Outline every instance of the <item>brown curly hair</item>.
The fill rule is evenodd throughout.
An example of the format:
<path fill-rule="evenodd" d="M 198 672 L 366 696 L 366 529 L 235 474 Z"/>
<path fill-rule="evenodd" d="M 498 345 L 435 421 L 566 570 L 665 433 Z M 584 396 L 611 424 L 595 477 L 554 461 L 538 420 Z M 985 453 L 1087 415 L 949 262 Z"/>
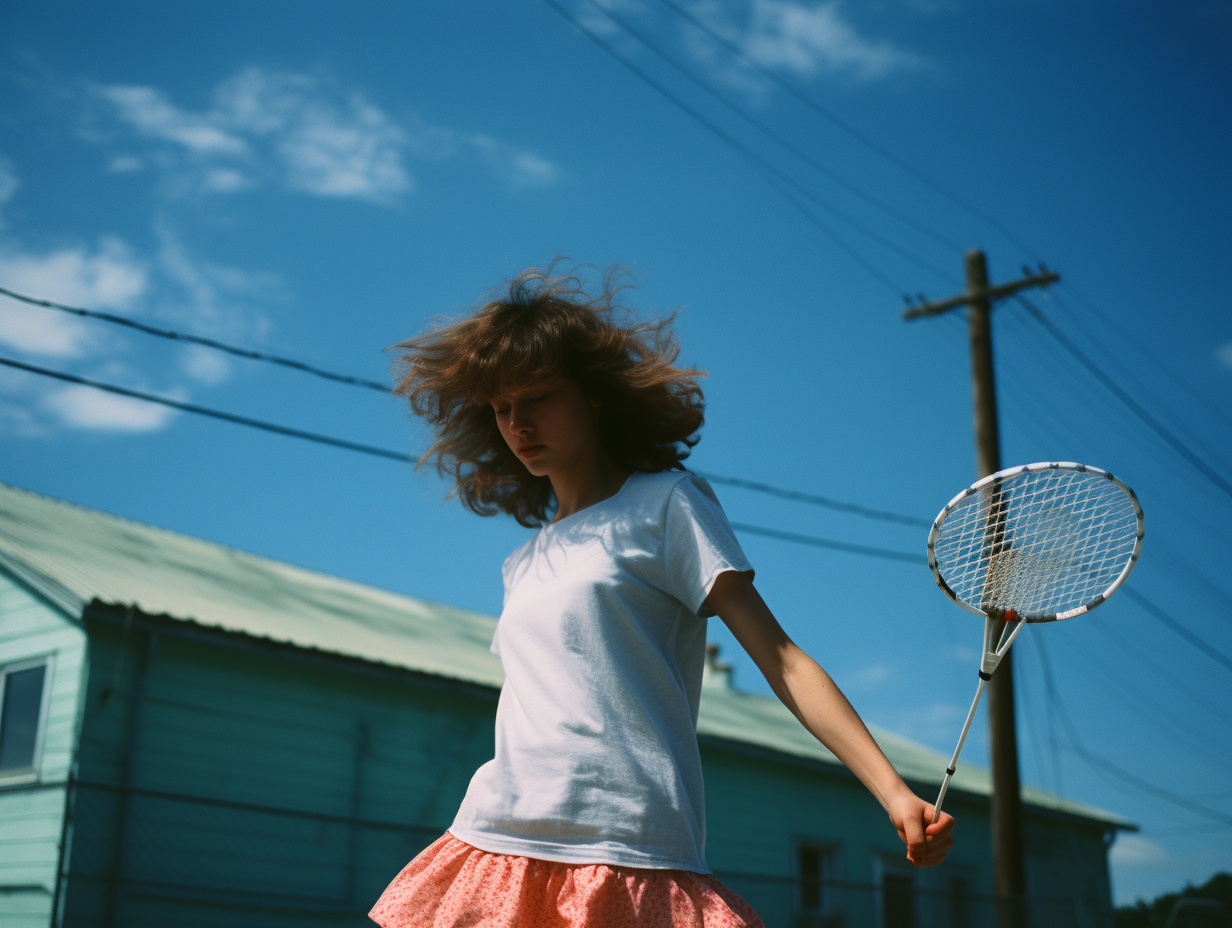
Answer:
<path fill-rule="evenodd" d="M 555 277 L 548 270 L 529 269 L 511 280 L 507 296 L 488 302 L 472 315 L 393 346 L 401 352 L 394 364 L 398 385 L 393 392 L 408 398 L 411 410 L 435 427 L 435 440 L 416 466 L 435 458 L 437 473 L 453 477 L 453 490 L 470 510 L 485 516 L 504 511 L 528 528 L 547 523 L 555 504 L 549 478 L 533 476 L 509 448 L 499 432 L 489 398 L 511 386 L 567 377 L 598 404 L 600 439 L 609 458 L 624 470 L 653 472 L 682 468 L 704 422 L 704 397 L 695 379 L 706 372 L 673 366 L 680 349 L 669 327 L 673 318 L 640 323 L 633 312 L 615 302 L 628 272 L 620 266 L 607 270 L 598 296 L 588 295 L 583 281 L 573 274 Z"/>

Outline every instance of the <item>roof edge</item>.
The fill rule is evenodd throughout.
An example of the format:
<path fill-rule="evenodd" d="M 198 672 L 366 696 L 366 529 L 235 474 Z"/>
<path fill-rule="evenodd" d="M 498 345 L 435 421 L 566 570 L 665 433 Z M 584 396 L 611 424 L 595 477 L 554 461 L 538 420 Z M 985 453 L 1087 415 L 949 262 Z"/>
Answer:
<path fill-rule="evenodd" d="M 40 572 L 24 562 L 0 550 L 0 571 L 31 592 L 59 612 L 69 621 L 78 626 L 84 625 L 82 616 L 87 603 L 62 584 Z"/>

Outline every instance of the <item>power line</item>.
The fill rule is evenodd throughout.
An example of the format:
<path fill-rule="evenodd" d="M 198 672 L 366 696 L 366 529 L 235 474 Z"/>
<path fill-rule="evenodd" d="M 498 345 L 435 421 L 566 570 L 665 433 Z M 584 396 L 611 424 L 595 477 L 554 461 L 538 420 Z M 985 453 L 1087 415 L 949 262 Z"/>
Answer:
<path fill-rule="evenodd" d="M 917 555 L 876 547 L 867 546 L 755 526 L 737 522 L 731 522 L 731 527 L 737 531 L 760 535 L 794 543 L 886 559 L 926 565 L 928 560 L 922 555 Z"/>
<path fill-rule="evenodd" d="M 175 400 L 36 366 L 10 359 L 0 357 L 0 364 L 44 376 L 85 386 L 123 396 L 229 422 L 305 440 L 381 457 L 407 462 L 413 460 L 409 455 L 377 447 L 254 419 Z"/>
<path fill-rule="evenodd" d="M 1134 589 L 1125 584 L 1123 591 L 1145 611 L 1160 622 L 1227 669 L 1232 671 L 1232 658 L 1228 657 L 1184 626 Z"/>
<path fill-rule="evenodd" d="M 1142 791 L 1212 820 L 1232 825 L 1232 817 L 1152 784 L 1142 779 L 1083 747 L 1075 726 L 1060 700 L 1047 652 L 1042 639 L 1038 643 L 1045 674 L 1045 679 L 1050 701 L 1055 708 L 1070 737 L 1069 748 L 1092 765 L 1100 768 Z"/>
<path fill-rule="evenodd" d="M 923 518 L 870 508 L 857 504 L 842 502 L 819 495 L 784 489 L 760 482 L 724 476 L 703 471 L 693 471 L 710 482 L 747 489 L 795 501 L 805 502 L 865 517 L 930 529 L 932 522 Z"/>
<path fill-rule="evenodd" d="M 760 482 L 710 473 L 698 473 L 712 482 L 738 487 L 765 494 L 807 503 L 870 518 L 927 528 L 932 523 L 919 517 L 869 508 L 859 504 L 843 502 L 816 494 L 784 489 Z M 152 330 L 128 319 L 101 312 L 73 307 L 67 307 L 0 288 L 0 293 L 37 306 L 63 310 L 87 317 L 137 328 L 174 340 L 194 340 L 211 348 L 251 359 L 314 372 L 311 365 L 291 359 L 264 354 L 213 340 L 204 339 L 171 330 Z M 122 392 L 126 389 L 78 379 L 73 381 L 176 408 L 184 408 L 176 401 L 134 391 Z M 325 372 L 329 379 L 353 381 L 365 386 L 371 384 L 387 394 L 389 389 L 373 382 Z M 47 371 L 47 375 L 66 379 L 74 376 Z M 24 369 L 40 373 L 45 370 L 26 365 Z"/>
<path fill-rule="evenodd" d="M 1151 352 L 1140 342 L 1132 337 L 1115 324 L 1114 320 L 1101 310 L 1097 305 L 1068 283 L 1062 283 L 1061 287 L 1072 294 L 1079 302 L 1100 319 L 1115 333 L 1184 389 L 1199 403 L 1228 426 L 1232 428 L 1232 422 L 1223 411 L 1209 403 L 1209 397 Z"/>
<path fill-rule="evenodd" d="M 0 364 L 50 378 L 86 386 L 119 395 L 286 436 L 407 463 L 416 460 L 411 455 L 225 412 L 32 365 L 0 356 Z M 733 523 L 735 529 L 801 544 L 875 557 L 925 564 L 925 557 L 887 549 L 792 533 L 756 526 Z"/>
<path fill-rule="evenodd" d="M 728 109 L 806 164 L 815 170 L 885 213 L 945 246 L 957 250 L 963 250 L 961 246 L 935 230 L 905 215 L 830 169 L 707 84 L 665 52 L 625 19 L 595 0 L 588 1 L 626 32 Z M 855 224 L 845 219 L 856 228 Z M 942 273 L 931 267 L 937 273 Z"/>
<path fill-rule="evenodd" d="M 1034 260 L 1039 261 L 1038 256 L 995 218 L 974 206 L 875 142 L 848 123 L 807 96 L 780 78 L 768 69 L 746 56 L 739 46 L 721 35 L 695 15 L 672 0 L 661 0 L 665 5 L 726 48 L 743 62 L 844 132 L 921 182 L 997 230 L 1009 241 Z"/>
<path fill-rule="evenodd" d="M 301 361 L 237 347 L 213 339 L 155 327 L 129 318 L 104 312 L 74 307 L 28 296 L 0 287 L 0 294 L 29 304 L 128 327 L 157 337 L 196 344 L 245 358 L 276 364 L 306 372 L 334 381 L 387 393 L 391 392 L 388 385 L 364 378 L 332 372 Z"/>
<path fill-rule="evenodd" d="M 735 151 L 748 163 L 759 165 L 759 172 L 768 172 L 822 208 L 841 217 L 840 213 L 810 190 L 767 162 L 689 104 L 674 94 L 642 69 L 628 60 L 589 29 L 554 0 L 544 1 L 591 40 L 667 99 L 698 122 Z M 808 219 L 874 276 L 898 295 L 905 292 L 862 259 L 827 226 L 806 210 L 801 210 Z M 908 260 L 919 263 L 919 259 L 903 251 L 896 245 L 866 231 L 883 245 L 897 252 Z M 943 274 L 924 263 L 931 272 Z M 793 205 L 801 206 L 793 201 Z"/>
<path fill-rule="evenodd" d="M 1140 379 L 1136 370 L 1140 365 L 1129 365 L 1115 352 L 1106 346 L 1085 324 L 1079 314 L 1070 309 L 1062 299 L 1051 300 L 1051 294 L 1046 294 L 1047 298 L 1068 317 L 1069 321 L 1103 357 L 1112 368 L 1118 368 L 1122 377 L 1128 380 L 1129 386 L 1136 389 L 1139 396 L 1149 396 L 1151 392 Z M 1201 437 L 1190 430 L 1179 417 L 1173 416 L 1173 422 L 1178 430 L 1185 433 L 1188 441 L 1210 460 L 1222 467 L 1225 472 L 1232 471 L 1232 466 L 1217 453 L 1207 446 Z M 1189 389 L 1193 389 L 1186 381 L 1174 375 L 1176 382 Z"/>
<path fill-rule="evenodd" d="M 1214 470 L 1183 442 L 1138 403 L 1108 375 L 1029 300 L 1016 294 L 1014 298 L 1073 356 L 1101 383 L 1187 461 L 1226 494 L 1232 497 L 1232 485 Z"/>
<path fill-rule="evenodd" d="M 1232 714 L 1228 714 L 1223 707 L 1191 689 L 1181 680 L 1144 653 L 1130 645 L 1126 640 L 1129 636 L 1117 633 L 1107 627 L 1101 617 L 1103 612 L 1092 612 L 1084 622 L 1091 624 L 1123 651 L 1170 685 L 1177 691 L 1203 707 L 1228 725 L 1232 726 Z"/>

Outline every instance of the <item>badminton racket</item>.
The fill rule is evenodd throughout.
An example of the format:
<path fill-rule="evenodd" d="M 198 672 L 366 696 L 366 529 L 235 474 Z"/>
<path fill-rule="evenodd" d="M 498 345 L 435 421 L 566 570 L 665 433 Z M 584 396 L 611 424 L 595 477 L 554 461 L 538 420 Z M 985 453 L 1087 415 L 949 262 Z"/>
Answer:
<path fill-rule="evenodd" d="M 984 688 L 1024 625 L 1070 619 L 1098 606 L 1123 584 L 1140 556 L 1144 534 L 1143 512 L 1133 491 L 1110 473 L 1095 467 L 1066 462 L 1044 462 L 1005 469 L 980 480 L 949 501 L 934 521 L 928 537 L 927 558 L 937 585 L 960 607 L 985 619 L 978 687 L 935 804 L 934 822 L 939 820 L 942 805 Z"/>

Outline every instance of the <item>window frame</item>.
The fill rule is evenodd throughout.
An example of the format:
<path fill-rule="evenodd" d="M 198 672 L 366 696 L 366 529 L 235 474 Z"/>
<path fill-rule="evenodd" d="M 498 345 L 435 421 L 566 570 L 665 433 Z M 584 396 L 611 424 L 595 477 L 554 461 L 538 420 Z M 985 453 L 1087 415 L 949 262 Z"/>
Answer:
<path fill-rule="evenodd" d="M 54 673 L 55 654 L 50 653 L 12 661 L 0 665 L 0 720 L 3 720 L 4 700 L 7 689 L 8 675 L 44 666 L 43 684 L 36 723 L 34 746 L 31 763 L 28 767 L 13 768 L 8 771 L 0 771 L 0 789 L 39 781 L 41 777 L 42 760 Z"/>
<path fill-rule="evenodd" d="M 827 881 L 839 878 L 838 872 L 841 866 L 840 845 L 833 840 L 820 839 L 806 835 L 797 835 L 794 841 L 794 869 L 797 880 L 796 889 L 793 895 L 793 908 L 798 922 L 823 924 L 842 909 L 832 889 L 827 885 Z M 819 860 L 820 907 L 807 907 L 804 903 L 804 888 L 803 855 L 806 850 L 816 852 Z"/>
<path fill-rule="evenodd" d="M 896 928 L 887 924 L 887 914 L 885 910 L 885 885 L 887 876 L 909 880 L 911 887 L 911 904 L 913 925 L 920 926 L 923 922 L 921 916 L 921 879 L 923 874 L 914 868 L 898 859 L 888 860 L 881 856 L 875 856 L 873 869 L 875 924 L 878 928 Z"/>

